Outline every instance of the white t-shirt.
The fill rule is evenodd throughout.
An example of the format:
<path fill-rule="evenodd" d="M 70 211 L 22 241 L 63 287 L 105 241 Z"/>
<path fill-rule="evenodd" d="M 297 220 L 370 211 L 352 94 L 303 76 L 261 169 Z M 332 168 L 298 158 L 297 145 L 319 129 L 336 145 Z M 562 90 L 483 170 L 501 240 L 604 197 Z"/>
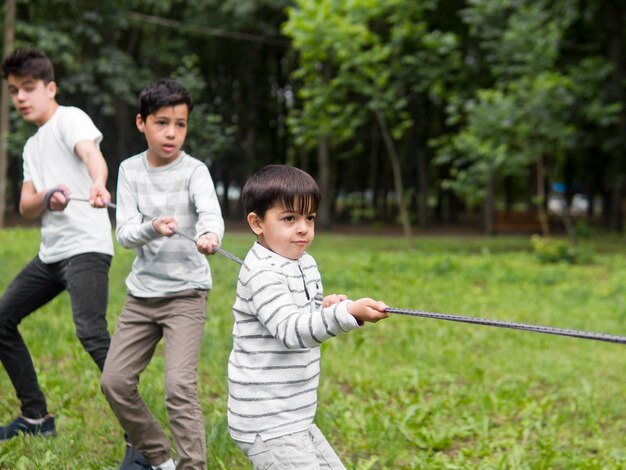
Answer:
<path fill-rule="evenodd" d="M 92 140 L 99 146 L 103 136 L 85 112 L 75 107 L 59 106 L 52 116 L 25 144 L 23 154 L 23 181 L 31 181 L 37 191 L 49 190 L 63 183 L 70 189 L 72 196 L 79 198 L 88 198 L 92 182 L 85 164 L 74 151 L 76 144 L 81 141 Z M 42 237 L 39 253 L 40 259 L 46 263 L 53 263 L 81 253 L 94 252 L 113 255 L 113 247 L 110 218 L 106 208 L 100 209 L 91 207 L 87 202 L 71 201 L 64 211 L 45 211 L 42 217 L 41 233 Z"/>

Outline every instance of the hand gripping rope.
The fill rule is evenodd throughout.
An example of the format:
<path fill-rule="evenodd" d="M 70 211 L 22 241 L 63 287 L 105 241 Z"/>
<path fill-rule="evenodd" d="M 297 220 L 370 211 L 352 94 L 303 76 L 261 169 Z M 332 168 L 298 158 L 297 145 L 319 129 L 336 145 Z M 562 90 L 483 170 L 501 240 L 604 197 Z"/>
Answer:
<path fill-rule="evenodd" d="M 223 256 L 236 262 L 243 265 L 243 261 L 235 255 L 228 252 L 219 247 L 215 247 L 215 251 Z M 192 237 L 181 232 L 174 232 L 177 234 L 183 238 L 184 238 L 195 243 L 197 242 Z"/>
<path fill-rule="evenodd" d="M 240 264 L 243 264 L 242 260 L 236 256 L 224 250 L 219 247 L 215 247 L 215 251 L 220 254 Z M 174 233 L 186 239 L 195 243 L 197 241 L 194 238 L 181 232 L 177 231 Z M 89 200 L 85 198 L 70 197 L 69 199 L 75 201 L 85 202 L 89 202 Z M 117 208 L 116 204 L 109 202 L 104 202 L 104 205 L 108 208 L 115 209 Z"/>
<path fill-rule="evenodd" d="M 563 336 L 622 344 L 626 344 L 626 337 L 601 333 L 570 329 L 506 321 L 483 318 L 433 312 L 418 310 L 403 309 L 388 307 L 385 312 L 394 314 L 442 320 L 511 329 Z M 242 265 L 243 261 L 238 257 L 219 247 L 215 247 L 215 251 L 221 255 Z M 180 232 L 176 232 L 179 236 L 195 243 L 195 240 L 190 236 Z M 88 202 L 88 199 L 70 198 L 73 200 Z M 117 207 L 112 203 L 108 203 L 106 207 L 113 208 Z"/>
<path fill-rule="evenodd" d="M 79 198 L 71 196 L 69 198 L 70 202 L 71 201 L 90 202 L 89 199 L 83 198 Z M 104 206 L 108 208 L 115 209 L 117 208 L 116 204 L 115 204 L 111 202 L 104 201 Z"/>

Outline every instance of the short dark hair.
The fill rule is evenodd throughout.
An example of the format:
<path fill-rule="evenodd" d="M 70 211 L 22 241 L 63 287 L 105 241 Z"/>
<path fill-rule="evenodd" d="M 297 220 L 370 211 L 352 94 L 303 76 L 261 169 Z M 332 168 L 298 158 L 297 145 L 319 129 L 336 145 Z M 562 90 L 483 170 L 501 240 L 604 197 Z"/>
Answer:
<path fill-rule="evenodd" d="M 21 77 L 32 77 L 36 79 L 41 79 L 46 85 L 54 80 L 54 68 L 52 63 L 45 53 L 40 50 L 26 47 L 16 49 L 6 57 L 2 64 L 2 75 L 5 80 L 10 75 Z"/>
<path fill-rule="evenodd" d="M 164 106 L 174 106 L 180 104 L 186 104 L 190 113 L 193 107 L 193 101 L 189 92 L 182 84 L 175 80 L 169 79 L 159 79 L 148 84 L 142 91 L 139 96 L 139 114 L 144 122 L 148 116 Z"/>
<path fill-rule="evenodd" d="M 262 219 L 267 211 L 276 205 L 282 205 L 289 210 L 305 215 L 317 211 L 321 197 L 319 187 L 313 178 L 303 170 L 287 165 L 267 165 L 256 172 L 247 180 L 242 191 L 242 200 L 244 208 L 246 214 L 254 212 Z"/>

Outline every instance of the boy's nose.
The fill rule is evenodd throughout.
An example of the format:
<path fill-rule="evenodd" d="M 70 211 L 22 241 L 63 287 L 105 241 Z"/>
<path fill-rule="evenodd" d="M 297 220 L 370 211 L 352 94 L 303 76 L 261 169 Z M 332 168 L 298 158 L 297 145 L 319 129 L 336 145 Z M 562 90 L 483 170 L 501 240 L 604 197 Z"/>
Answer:
<path fill-rule="evenodd" d="M 299 221 L 296 227 L 298 232 L 303 234 L 308 232 L 308 226 L 306 222 L 307 221 Z"/>

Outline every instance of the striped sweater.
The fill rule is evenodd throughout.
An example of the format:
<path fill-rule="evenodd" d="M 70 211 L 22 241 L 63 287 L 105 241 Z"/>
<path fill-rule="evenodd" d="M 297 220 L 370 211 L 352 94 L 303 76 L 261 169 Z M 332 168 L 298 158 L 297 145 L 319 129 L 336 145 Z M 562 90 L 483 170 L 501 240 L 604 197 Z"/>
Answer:
<path fill-rule="evenodd" d="M 126 283 L 129 294 L 138 297 L 162 297 L 188 289 L 211 290 L 212 282 L 210 268 L 205 256 L 198 251 L 193 242 L 176 235 L 169 238 L 156 233 L 152 226 L 152 219 L 159 216 L 172 216 L 176 218 L 178 231 L 195 238 L 207 232 L 213 232 L 221 240 L 224 233 L 224 224 L 219 203 L 209 171 L 204 163 L 183 152 L 173 162 L 161 167 L 150 167 L 146 151 L 122 161 L 119 169 L 116 216 L 117 220 L 116 237 L 122 247 L 135 249 L 136 257 Z"/>
<path fill-rule="evenodd" d="M 234 305 L 233 347 L 229 358 L 228 371 L 229 394 L 228 403 L 228 422 L 231 436 L 238 441 L 253 442 L 257 434 L 265 440 L 309 429 L 315 417 L 320 370 L 320 344 L 326 340 L 359 327 L 356 320 L 347 310 L 348 300 L 322 309 L 323 293 L 321 279 L 315 260 L 306 253 L 298 260 L 287 259 L 255 243 L 246 257 L 239 274 L 236 298 Z"/>

